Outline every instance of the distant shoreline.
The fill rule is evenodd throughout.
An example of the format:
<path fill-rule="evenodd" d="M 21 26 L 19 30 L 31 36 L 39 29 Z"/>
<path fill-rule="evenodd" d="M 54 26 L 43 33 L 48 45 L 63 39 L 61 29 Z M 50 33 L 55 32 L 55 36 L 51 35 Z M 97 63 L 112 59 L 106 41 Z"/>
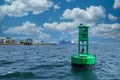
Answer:
<path fill-rule="evenodd" d="M 0 44 L 1 45 L 22 45 L 26 46 L 39 45 L 59 45 L 55 43 L 40 43 L 38 44 L 27 45 L 21 44 Z"/>

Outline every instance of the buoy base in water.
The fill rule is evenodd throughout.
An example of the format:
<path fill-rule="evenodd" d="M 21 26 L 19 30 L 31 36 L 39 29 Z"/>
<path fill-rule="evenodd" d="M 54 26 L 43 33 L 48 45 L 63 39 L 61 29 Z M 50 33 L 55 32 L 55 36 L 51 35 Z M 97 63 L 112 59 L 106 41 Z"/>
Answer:
<path fill-rule="evenodd" d="M 89 65 L 77 64 L 71 63 L 72 68 L 73 67 L 84 68 L 92 67 L 94 65 Z"/>
<path fill-rule="evenodd" d="M 79 67 L 87 66 L 91 66 L 95 64 L 96 62 L 96 56 L 95 55 L 87 54 L 74 54 L 71 58 L 71 63 L 73 67 L 76 66 L 81 66 Z"/>

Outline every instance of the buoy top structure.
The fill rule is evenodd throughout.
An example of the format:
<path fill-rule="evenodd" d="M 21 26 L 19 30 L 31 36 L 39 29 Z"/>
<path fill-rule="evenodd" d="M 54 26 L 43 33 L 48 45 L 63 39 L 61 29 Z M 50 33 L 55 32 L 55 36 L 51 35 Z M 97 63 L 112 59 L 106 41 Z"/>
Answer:
<path fill-rule="evenodd" d="M 79 31 L 78 38 L 78 54 L 74 54 L 71 58 L 71 63 L 73 67 L 76 66 L 90 66 L 95 64 L 96 60 L 96 56 L 89 53 L 88 47 L 89 49 L 88 36 L 88 32 L 89 26 L 86 26 L 82 24 L 81 23 L 78 27 Z"/>

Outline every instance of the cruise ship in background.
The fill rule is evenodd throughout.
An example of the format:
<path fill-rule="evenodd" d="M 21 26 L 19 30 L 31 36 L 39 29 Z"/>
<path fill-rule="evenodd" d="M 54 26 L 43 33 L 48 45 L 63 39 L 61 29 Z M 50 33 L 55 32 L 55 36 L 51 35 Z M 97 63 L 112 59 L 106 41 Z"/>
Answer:
<path fill-rule="evenodd" d="M 74 41 L 68 40 L 63 40 L 59 42 L 59 44 L 66 45 L 74 45 L 76 43 Z"/>

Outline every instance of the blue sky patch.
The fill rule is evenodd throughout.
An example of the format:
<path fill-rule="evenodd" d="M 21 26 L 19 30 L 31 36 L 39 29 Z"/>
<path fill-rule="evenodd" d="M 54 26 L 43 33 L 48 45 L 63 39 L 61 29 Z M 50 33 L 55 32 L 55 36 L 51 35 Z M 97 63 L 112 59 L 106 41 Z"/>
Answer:
<path fill-rule="evenodd" d="M 0 0 L 0 37 L 10 37 L 18 41 L 22 39 L 31 38 L 36 42 L 44 41 L 49 42 L 56 42 L 56 43 L 63 39 L 67 40 L 71 40 L 75 42 L 77 42 L 78 31 L 77 27 L 81 22 L 82 24 L 90 26 L 89 34 L 90 42 L 93 43 L 104 43 L 109 42 L 107 43 L 115 42 L 119 42 L 120 36 L 120 4 L 119 0 L 109 0 L 109 3 L 108 0 Z"/>

